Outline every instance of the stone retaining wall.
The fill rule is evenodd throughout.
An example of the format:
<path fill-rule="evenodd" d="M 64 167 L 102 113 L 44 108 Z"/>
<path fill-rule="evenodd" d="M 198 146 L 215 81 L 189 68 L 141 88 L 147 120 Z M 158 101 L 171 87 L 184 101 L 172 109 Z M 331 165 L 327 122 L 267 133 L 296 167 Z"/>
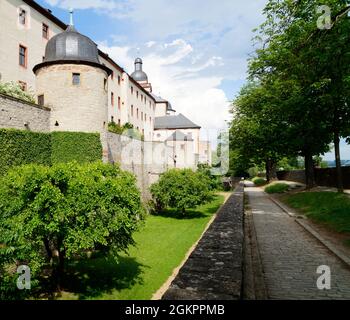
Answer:
<path fill-rule="evenodd" d="M 0 94 L 0 128 L 9 128 L 23 130 L 27 129 L 32 131 L 41 132 L 49 132 L 50 109 L 34 104 L 17 99 L 6 95 Z"/>
<path fill-rule="evenodd" d="M 335 187 L 337 186 L 337 179 L 336 168 L 315 168 L 315 181 L 318 186 Z M 304 170 L 294 170 L 292 171 L 279 171 L 277 174 L 279 180 L 295 181 L 296 182 L 305 183 L 306 179 Z M 342 167 L 343 179 L 344 188 L 349 189 L 350 187 L 350 167 Z"/>
<path fill-rule="evenodd" d="M 242 292 L 243 270 L 243 255 L 244 233 L 243 225 L 244 217 L 244 197 L 242 183 L 219 211 L 217 217 L 204 235 L 195 249 L 172 283 L 169 289 L 164 295 L 162 299 L 167 300 L 236 300 L 241 299 Z"/>

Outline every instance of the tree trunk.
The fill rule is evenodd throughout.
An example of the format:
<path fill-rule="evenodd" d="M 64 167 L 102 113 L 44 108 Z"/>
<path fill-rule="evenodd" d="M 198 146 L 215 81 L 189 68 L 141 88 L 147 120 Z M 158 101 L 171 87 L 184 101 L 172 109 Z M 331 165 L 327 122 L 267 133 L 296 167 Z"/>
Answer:
<path fill-rule="evenodd" d="M 62 289 L 62 284 L 64 272 L 65 258 L 65 253 L 59 250 L 58 263 L 56 267 L 56 273 L 55 271 L 57 291 L 59 291 L 59 293 Z"/>
<path fill-rule="evenodd" d="M 266 178 L 268 184 L 270 181 L 270 169 L 269 160 L 266 160 L 265 166 L 266 170 Z"/>
<path fill-rule="evenodd" d="M 50 261 L 51 264 L 53 256 L 52 251 L 50 247 L 49 240 L 45 238 L 43 239 L 44 245 L 48 256 L 48 260 Z"/>
<path fill-rule="evenodd" d="M 337 186 L 338 192 L 343 193 L 344 190 L 343 185 L 342 169 L 341 165 L 340 148 L 340 139 L 339 134 L 336 130 L 334 133 L 334 140 L 335 154 L 336 166 Z"/>
<path fill-rule="evenodd" d="M 270 183 L 272 181 L 277 180 L 277 164 L 275 160 L 268 159 L 267 161 L 266 159 L 266 178 L 268 183 Z"/>
<path fill-rule="evenodd" d="M 308 151 L 306 152 L 305 153 L 305 169 L 306 187 L 308 189 L 310 189 L 316 186 L 315 180 L 315 176 L 313 158 L 312 153 Z"/>

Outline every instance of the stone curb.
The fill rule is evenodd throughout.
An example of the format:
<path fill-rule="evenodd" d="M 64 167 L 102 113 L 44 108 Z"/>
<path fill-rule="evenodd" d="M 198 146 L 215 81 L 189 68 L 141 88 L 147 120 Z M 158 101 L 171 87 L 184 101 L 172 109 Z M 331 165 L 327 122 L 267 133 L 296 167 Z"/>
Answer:
<path fill-rule="evenodd" d="M 304 221 L 308 219 L 307 218 L 301 215 L 297 215 L 289 211 L 288 208 L 279 201 L 271 196 L 267 194 L 272 201 L 277 205 L 286 213 L 291 217 L 294 218 L 296 223 L 297 223 L 321 243 L 332 253 L 337 257 L 350 268 L 350 258 L 348 257 L 337 249 L 331 242 L 323 238 L 321 234 L 315 230 L 308 224 Z"/>

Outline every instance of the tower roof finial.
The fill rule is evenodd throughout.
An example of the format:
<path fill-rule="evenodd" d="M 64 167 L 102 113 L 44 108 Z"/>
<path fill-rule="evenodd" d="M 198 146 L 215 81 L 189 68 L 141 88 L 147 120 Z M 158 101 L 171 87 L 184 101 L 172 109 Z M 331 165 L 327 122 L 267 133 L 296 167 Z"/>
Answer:
<path fill-rule="evenodd" d="M 70 26 L 74 26 L 73 16 L 74 12 L 74 9 L 72 8 L 69 9 L 70 17 Z"/>

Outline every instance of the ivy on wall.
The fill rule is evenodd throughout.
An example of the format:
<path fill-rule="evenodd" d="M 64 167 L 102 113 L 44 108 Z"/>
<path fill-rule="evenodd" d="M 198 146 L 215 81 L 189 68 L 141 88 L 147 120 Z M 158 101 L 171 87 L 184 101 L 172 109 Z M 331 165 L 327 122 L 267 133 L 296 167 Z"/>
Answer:
<path fill-rule="evenodd" d="M 68 132 L 51 132 L 52 150 L 52 154 L 51 158 L 53 163 L 58 163 L 76 161 L 79 163 L 84 163 L 97 161 L 102 159 L 102 146 L 100 140 L 100 135 L 96 133 Z"/>
<path fill-rule="evenodd" d="M 51 136 L 47 133 L 37 133 L 28 131 L 9 129 L 0 129 L 0 175 L 4 175 L 10 167 L 20 165 L 32 163 L 47 165 L 51 165 Z"/>
<path fill-rule="evenodd" d="M 6 173 L 10 167 L 33 163 L 40 164 L 49 166 L 55 163 L 70 162 L 74 160 L 80 163 L 93 162 L 102 159 L 102 147 L 99 134 L 95 133 L 65 132 L 41 133 L 21 130 L 9 129 L 0 129 L 0 176 Z"/>

